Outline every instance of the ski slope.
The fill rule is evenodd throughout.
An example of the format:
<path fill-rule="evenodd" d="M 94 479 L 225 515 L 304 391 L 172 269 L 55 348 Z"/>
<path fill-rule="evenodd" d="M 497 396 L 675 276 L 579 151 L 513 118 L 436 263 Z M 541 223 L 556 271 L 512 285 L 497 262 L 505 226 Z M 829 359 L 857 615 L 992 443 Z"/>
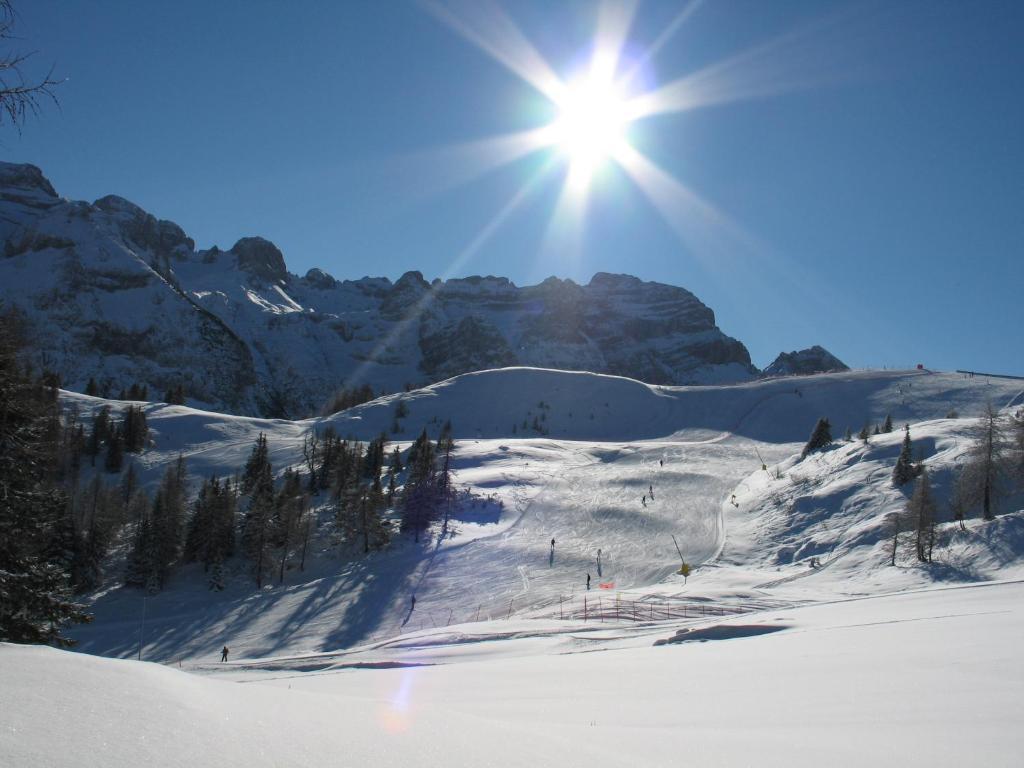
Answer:
<path fill-rule="evenodd" d="M 774 380 L 727 387 L 662 388 L 612 376 L 518 368 L 470 374 L 403 395 L 384 398 L 324 419 L 293 422 L 232 417 L 165 405 L 146 406 L 155 444 L 138 459 L 149 483 L 181 452 L 195 478 L 238 471 L 260 431 L 267 433 L 275 471 L 301 462 L 301 443 L 308 431 L 331 425 L 341 434 L 367 440 L 394 425 L 397 398 L 405 399 L 408 412 L 395 439 L 407 441 L 425 428 L 433 435 L 450 418 L 458 444 L 455 466 L 456 481 L 476 494 L 477 502 L 461 505 L 447 531 L 436 530 L 419 545 L 401 535 L 389 549 L 363 558 L 333 544 L 326 509 L 307 572 L 289 571 L 285 582 L 255 592 L 245 564 L 237 561 L 225 592 L 210 593 L 200 567 L 182 568 L 170 589 L 150 598 L 117 586 L 116 577 L 92 597 L 97 621 L 74 632 L 83 652 L 134 657 L 142 644 L 143 658 L 188 664 L 214 659 L 225 642 L 237 657 L 250 658 L 334 651 L 459 622 L 552 614 L 560 605 L 579 612 L 589 572 L 594 590 L 610 599 L 642 600 L 651 595 L 748 608 L 773 604 L 774 598 L 755 589 L 758 582 L 713 577 L 723 568 L 704 569 L 685 586 L 678 576 L 674 535 L 688 563 L 712 562 L 729 540 L 730 496 L 764 462 L 774 468 L 798 450 L 819 416 L 831 417 L 835 432 L 892 414 L 895 421 L 939 418 L 955 408 L 964 416 L 979 412 L 987 400 L 1005 404 L 1019 394 L 1017 383 L 926 372 L 859 372 Z M 68 394 L 67 401 L 87 412 L 105 401 Z M 522 434 L 536 417 L 547 435 Z M 654 500 L 640 501 L 653 487 Z"/>

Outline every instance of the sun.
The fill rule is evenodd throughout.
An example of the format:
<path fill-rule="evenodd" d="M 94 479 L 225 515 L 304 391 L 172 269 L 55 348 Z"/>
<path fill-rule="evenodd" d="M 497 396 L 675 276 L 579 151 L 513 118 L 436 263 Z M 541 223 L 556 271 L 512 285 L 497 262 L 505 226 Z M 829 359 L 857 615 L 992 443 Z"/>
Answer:
<path fill-rule="evenodd" d="M 625 145 L 629 121 L 626 98 L 613 80 L 591 76 L 567 84 L 564 92 L 556 103 L 559 113 L 551 127 L 551 140 L 570 161 L 572 172 L 590 175 L 609 159 L 615 157 Z"/>

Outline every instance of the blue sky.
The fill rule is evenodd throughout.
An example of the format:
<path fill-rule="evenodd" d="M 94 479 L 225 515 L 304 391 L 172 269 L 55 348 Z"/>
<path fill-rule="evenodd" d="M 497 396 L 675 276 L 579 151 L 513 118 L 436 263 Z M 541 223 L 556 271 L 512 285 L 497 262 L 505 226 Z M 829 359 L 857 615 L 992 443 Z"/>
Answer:
<path fill-rule="evenodd" d="M 454 32 L 420 4 L 409 2 L 102 2 L 17 2 L 23 47 L 38 49 L 37 66 L 50 64 L 68 81 L 59 88 L 60 108 L 0 136 L 0 157 L 39 165 L 63 196 L 87 200 L 115 192 L 180 225 L 204 248 L 258 233 L 279 245 L 294 273 L 318 266 L 343 279 L 420 270 L 429 278 L 443 274 L 549 158 L 554 164 L 454 273 L 506 275 L 521 286 L 554 275 L 584 282 L 601 270 L 685 286 L 715 310 L 720 328 L 746 343 L 756 364 L 765 365 L 780 351 L 821 343 L 851 365 L 961 367 L 1024 375 L 1024 3 L 704 1 L 645 66 L 637 80 L 652 88 L 740 55 L 721 79 L 726 86 L 754 82 L 749 98 L 641 120 L 630 125 L 630 144 L 723 215 L 715 226 L 654 208 L 626 173 L 610 162 L 592 185 L 578 253 L 545 239 L 565 170 L 558 152 L 541 152 L 457 186 L 450 183 L 460 164 L 443 147 L 535 127 L 555 113 L 539 92 Z M 585 63 L 597 23 L 595 3 L 516 0 L 501 6 L 561 78 Z M 626 45 L 626 59 L 638 57 L 688 4 L 650 0 L 638 6 Z"/>

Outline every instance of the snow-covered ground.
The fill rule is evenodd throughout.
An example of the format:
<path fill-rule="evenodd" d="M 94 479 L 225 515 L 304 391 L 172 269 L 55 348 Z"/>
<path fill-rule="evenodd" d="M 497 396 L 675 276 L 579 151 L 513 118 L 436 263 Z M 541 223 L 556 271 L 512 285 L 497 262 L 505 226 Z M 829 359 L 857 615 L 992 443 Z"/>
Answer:
<path fill-rule="evenodd" d="M 417 634 L 400 643 L 317 666 L 316 659 L 282 661 L 276 665 L 225 664 L 221 679 L 154 664 L 99 658 L 47 649 L 0 645 L 0 763 L 13 766 L 239 766 L 344 765 L 389 766 L 788 766 L 795 765 L 1018 766 L 1024 746 L 1024 666 L 1020 662 L 1019 639 L 1024 633 L 1024 583 L 1004 582 L 848 600 L 727 619 L 665 622 L 656 626 L 616 623 L 564 626 L 553 634 L 551 622 L 498 621 Z"/>
<path fill-rule="evenodd" d="M 969 426 L 986 404 L 1020 407 L 1022 382 L 928 372 L 850 372 L 719 387 L 661 388 L 615 377 L 531 369 L 474 373 L 317 420 L 298 422 L 257 420 L 160 405 L 146 406 L 154 443 L 138 460 L 144 481 L 151 482 L 182 452 L 195 478 L 238 471 L 260 431 L 267 433 L 276 472 L 300 461 L 303 436 L 330 423 L 341 434 L 366 440 L 393 426 L 399 397 L 408 411 L 395 438 L 404 445 L 424 427 L 432 434 L 450 417 L 457 441 L 456 480 L 473 493 L 444 535 L 437 529 L 419 545 L 401 535 L 386 551 L 357 557 L 334 545 L 325 522 L 306 571 L 257 592 L 239 560 L 224 592 L 212 594 L 198 565 L 179 570 L 169 588 L 153 597 L 117 585 L 116 572 L 92 598 L 96 621 L 73 632 L 85 653 L 162 661 L 164 666 L 12 646 L 0 646 L 0 711 L 15 713 L 0 731 L 0 765 L 220 764 L 521 765 L 838 764 L 1018 765 L 1023 743 L 1024 667 L 1018 659 L 1024 572 L 1024 496 L 1009 496 L 996 522 L 941 525 L 934 564 L 922 565 L 906 550 L 892 568 L 887 516 L 904 506 L 911 486 L 896 490 L 889 481 L 906 422 L 942 503 L 966 450 Z M 888 415 L 896 422 L 893 433 L 836 444 L 801 461 L 798 453 L 818 417 L 830 417 L 835 437 Z M 59 741 L 39 713 L 56 700 L 75 717 L 61 718 Z M 65 401 L 87 413 L 106 401 L 69 394 Z M 686 583 L 679 575 L 675 541 L 695 570 Z M 216 663 L 223 643 L 233 651 L 230 664 Z"/>
<path fill-rule="evenodd" d="M 332 543 L 326 519 L 306 572 L 289 571 L 284 584 L 255 591 L 245 563 L 237 561 L 226 591 L 212 594 L 199 565 L 181 569 L 168 590 L 146 599 L 139 590 L 120 588 L 115 573 L 93 599 L 96 621 L 73 632 L 84 652 L 126 657 L 137 656 L 141 637 L 144 659 L 191 663 L 215 657 L 225 642 L 238 658 L 332 651 L 452 623 L 520 616 L 582 614 L 588 572 L 601 603 L 669 600 L 674 604 L 744 610 L 841 594 L 884 591 L 929 581 L 911 568 L 899 579 L 889 570 L 868 576 L 861 555 L 848 559 L 849 569 L 831 563 L 845 549 L 813 527 L 785 530 L 778 513 L 809 488 L 819 488 L 835 467 L 855 464 L 867 474 L 849 476 L 870 514 L 880 518 L 904 496 L 884 488 L 877 505 L 867 481 L 873 472 L 886 478 L 898 449 L 899 433 L 873 438 L 870 447 L 844 446 L 794 466 L 792 459 L 819 416 L 828 415 L 836 425 L 880 422 L 888 412 L 898 422 L 978 413 L 988 399 L 1003 405 L 1020 395 L 1020 382 L 917 372 L 857 372 L 775 380 L 727 387 L 661 388 L 622 378 L 579 373 L 517 368 L 469 374 L 420 390 L 375 401 L 328 418 L 299 422 L 259 420 L 160 405 L 147 407 L 155 446 L 140 456 L 143 477 L 153 482 L 182 451 L 194 478 L 235 473 L 243 464 L 258 433 L 267 433 L 275 470 L 301 463 L 301 442 L 308 431 L 330 424 L 341 434 L 368 440 L 393 425 L 399 396 L 408 410 L 397 439 L 410 439 L 425 427 L 432 435 L 451 417 L 457 441 L 456 481 L 476 494 L 476 501 L 462 505 L 446 535 L 437 532 L 419 545 L 401 535 L 387 551 L 353 557 Z M 967 420 L 937 421 L 920 435 L 922 445 L 945 445 Z M 835 500 L 819 506 L 818 523 L 836 535 L 852 525 L 850 514 L 834 515 Z M 677 542 L 687 562 L 702 566 L 685 586 L 678 575 Z M 68 394 L 68 400 L 85 411 L 106 401 Z M 809 580 L 807 561 L 814 554 L 827 566 Z M 770 591 L 758 588 L 776 580 L 802 587 Z M 522 435 L 536 418 L 548 435 Z M 771 482 L 762 462 L 784 479 Z"/>

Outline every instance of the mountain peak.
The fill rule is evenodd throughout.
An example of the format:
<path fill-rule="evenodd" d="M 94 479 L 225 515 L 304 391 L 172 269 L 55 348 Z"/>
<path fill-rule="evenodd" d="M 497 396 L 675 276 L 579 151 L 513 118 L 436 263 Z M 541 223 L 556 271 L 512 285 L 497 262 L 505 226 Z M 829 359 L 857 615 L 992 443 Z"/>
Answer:
<path fill-rule="evenodd" d="M 279 249 L 270 241 L 258 236 L 240 238 L 229 251 L 236 257 L 238 267 L 254 277 L 267 282 L 288 281 L 288 274 L 283 255 Z"/>
<path fill-rule="evenodd" d="M 802 350 L 780 353 L 774 361 L 764 369 L 763 374 L 768 376 L 803 375 L 828 372 L 849 370 L 848 366 L 820 345 L 815 345 Z"/>
<path fill-rule="evenodd" d="M 37 166 L 30 164 L 17 164 L 0 161 L 0 187 L 41 191 L 48 196 L 54 198 L 58 196 L 53 186 Z"/>

